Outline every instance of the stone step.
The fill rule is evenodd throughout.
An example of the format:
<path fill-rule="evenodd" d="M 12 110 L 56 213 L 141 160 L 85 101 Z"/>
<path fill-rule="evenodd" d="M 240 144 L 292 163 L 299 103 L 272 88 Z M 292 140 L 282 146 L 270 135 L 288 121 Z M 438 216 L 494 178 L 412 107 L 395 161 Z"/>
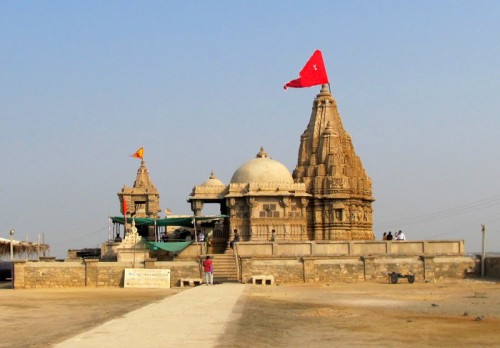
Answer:
<path fill-rule="evenodd" d="M 214 274 L 214 281 L 218 283 L 227 282 L 239 282 L 238 275 L 237 265 L 234 254 L 214 254 L 210 255 L 213 262 Z"/>

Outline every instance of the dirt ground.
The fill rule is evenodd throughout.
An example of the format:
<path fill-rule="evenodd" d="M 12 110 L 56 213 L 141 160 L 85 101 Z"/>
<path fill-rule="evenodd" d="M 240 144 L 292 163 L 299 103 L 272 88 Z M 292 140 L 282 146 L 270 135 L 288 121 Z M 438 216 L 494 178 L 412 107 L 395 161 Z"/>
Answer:
<path fill-rule="evenodd" d="M 360 283 L 338 283 L 311 285 L 250 286 L 238 303 L 239 319 L 230 322 L 220 341 L 220 347 L 355 347 L 359 346 L 384 347 L 408 346 L 419 347 L 453 346 L 457 347 L 500 346 L 500 281 L 463 280 L 450 282 L 417 282 L 411 285 L 402 279 L 398 284 L 366 282 Z M 10 283 L 0 283 L 0 312 L 0 347 L 48 347 L 55 343 L 140 307 L 176 293 L 182 289 L 75 289 L 15 290 L 7 289 Z"/>
<path fill-rule="evenodd" d="M 449 282 L 418 282 L 411 284 L 401 279 L 397 284 L 368 282 L 358 283 L 339 283 L 319 285 L 299 285 L 256 287 L 248 294 L 243 307 L 241 319 L 231 324 L 227 331 L 226 339 L 219 347 L 399 347 L 403 346 L 422 347 L 452 346 L 457 347 L 500 347 L 500 283 L 495 281 L 464 280 Z"/>

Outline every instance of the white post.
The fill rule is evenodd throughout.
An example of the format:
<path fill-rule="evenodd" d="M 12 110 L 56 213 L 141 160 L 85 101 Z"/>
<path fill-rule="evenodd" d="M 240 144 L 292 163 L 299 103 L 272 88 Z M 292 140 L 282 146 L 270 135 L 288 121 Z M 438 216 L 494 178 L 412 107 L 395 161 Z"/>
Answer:
<path fill-rule="evenodd" d="M 486 227 L 483 223 L 482 226 L 482 230 L 481 228 L 482 234 L 482 246 L 481 265 L 481 277 L 484 277 L 485 275 L 485 239 Z"/>
<path fill-rule="evenodd" d="M 11 276 L 12 288 L 14 288 L 14 267 L 13 262 L 14 258 L 13 249 L 13 237 L 15 233 L 15 232 L 13 229 L 9 231 L 10 237 L 10 252 L 11 270 Z"/>
<path fill-rule="evenodd" d="M 10 233 L 10 261 L 12 262 L 14 258 L 13 255 L 13 237 L 15 233 L 15 231 L 14 230 L 10 230 L 9 235 Z"/>

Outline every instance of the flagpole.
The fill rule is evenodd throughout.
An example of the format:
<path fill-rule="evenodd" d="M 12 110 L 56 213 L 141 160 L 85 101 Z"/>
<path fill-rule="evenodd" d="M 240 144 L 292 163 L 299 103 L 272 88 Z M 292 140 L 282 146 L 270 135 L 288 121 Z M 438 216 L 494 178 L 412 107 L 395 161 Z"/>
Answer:
<path fill-rule="evenodd" d="M 128 208 L 126 204 L 125 198 L 122 194 L 122 208 L 124 216 L 124 232 L 123 237 L 125 237 L 127 233 L 127 212 Z"/>
<path fill-rule="evenodd" d="M 128 235 L 127 234 L 127 214 L 125 211 L 124 218 L 124 236 Z"/>

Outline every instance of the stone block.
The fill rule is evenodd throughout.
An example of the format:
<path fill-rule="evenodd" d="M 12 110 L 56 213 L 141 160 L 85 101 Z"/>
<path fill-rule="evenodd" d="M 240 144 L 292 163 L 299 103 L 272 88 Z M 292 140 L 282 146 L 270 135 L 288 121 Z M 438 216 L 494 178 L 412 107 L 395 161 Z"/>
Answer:
<path fill-rule="evenodd" d="M 274 285 L 274 276 L 270 275 L 254 275 L 256 276 L 252 276 L 252 284 L 255 285 Z"/>
<path fill-rule="evenodd" d="M 180 287 L 188 286 L 192 287 L 194 286 L 198 286 L 202 284 L 202 279 L 200 278 L 181 278 L 180 277 L 179 282 Z"/>

